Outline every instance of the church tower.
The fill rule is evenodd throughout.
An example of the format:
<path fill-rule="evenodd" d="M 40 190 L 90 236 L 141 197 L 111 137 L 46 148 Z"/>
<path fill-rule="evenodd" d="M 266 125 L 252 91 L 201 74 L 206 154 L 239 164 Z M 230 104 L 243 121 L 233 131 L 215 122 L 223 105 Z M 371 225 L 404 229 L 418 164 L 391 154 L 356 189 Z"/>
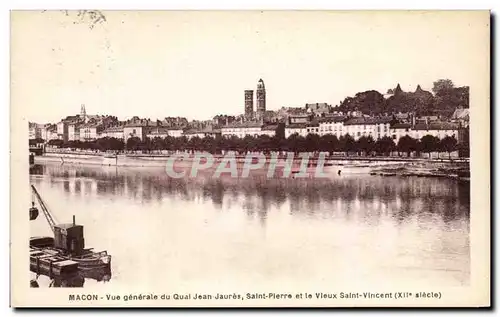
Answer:
<path fill-rule="evenodd" d="M 254 109 L 253 104 L 253 90 L 245 90 L 244 94 L 245 96 L 245 106 L 244 110 L 245 112 L 245 116 L 247 120 L 251 119 L 253 116 Z"/>
<path fill-rule="evenodd" d="M 266 92 L 264 83 L 262 79 L 259 79 L 257 86 L 256 95 L 256 110 L 257 116 L 259 119 L 263 118 L 266 111 Z"/>
<path fill-rule="evenodd" d="M 81 106 L 80 118 L 82 118 L 85 122 L 87 121 L 86 112 L 85 106 L 83 103 Z"/>

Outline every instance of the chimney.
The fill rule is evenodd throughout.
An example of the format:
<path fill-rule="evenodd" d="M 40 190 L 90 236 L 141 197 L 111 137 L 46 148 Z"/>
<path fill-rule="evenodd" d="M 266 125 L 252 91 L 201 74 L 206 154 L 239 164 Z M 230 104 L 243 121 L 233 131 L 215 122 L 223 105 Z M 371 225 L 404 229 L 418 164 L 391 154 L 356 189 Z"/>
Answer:
<path fill-rule="evenodd" d="M 77 225 L 76 224 L 75 215 L 73 215 L 73 226 Z"/>

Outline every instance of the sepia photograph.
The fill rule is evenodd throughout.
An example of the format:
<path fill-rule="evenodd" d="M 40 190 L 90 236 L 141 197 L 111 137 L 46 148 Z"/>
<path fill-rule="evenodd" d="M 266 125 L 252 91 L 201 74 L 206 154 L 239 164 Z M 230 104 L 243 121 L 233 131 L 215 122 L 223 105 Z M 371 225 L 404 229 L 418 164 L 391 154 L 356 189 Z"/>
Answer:
<path fill-rule="evenodd" d="M 490 206 L 489 197 L 490 11 L 195 11 L 11 10 L 11 198 L 17 202 L 11 206 L 11 305 L 16 307 L 131 306 L 178 307 L 486 307 L 490 305 Z"/>

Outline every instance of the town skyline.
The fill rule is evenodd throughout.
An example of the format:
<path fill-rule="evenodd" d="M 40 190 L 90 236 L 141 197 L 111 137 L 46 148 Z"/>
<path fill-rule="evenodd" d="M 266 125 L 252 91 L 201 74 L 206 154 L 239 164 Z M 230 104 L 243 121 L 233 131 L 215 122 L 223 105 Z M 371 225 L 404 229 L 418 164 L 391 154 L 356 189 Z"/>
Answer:
<path fill-rule="evenodd" d="M 69 116 L 79 115 L 82 106 L 84 106 L 87 114 L 93 115 L 118 117 L 116 118 L 120 121 L 126 121 L 136 117 L 142 119 L 161 120 L 165 118 L 174 118 L 178 117 L 187 119 L 189 121 L 210 121 L 215 117 L 220 115 L 225 116 L 235 116 L 233 117 L 245 116 L 245 106 L 243 103 L 232 113 L 215 113 L 211 116 L 206 118 L 195 118 L 185 117 L 172 113 L 159 117 L 149 117 L 140 115 L 139 113 L 128 117 L 121 116 L 120 114 L 93 112 L 91 106 L 89 111 L 89 108 L 87 104 L 82 103 L 80 104 L 75 104 L 75 108 L 73 112 L 69 112 L 62 116 L 57 120 L 53 122 L 37 122 L 34 120 L 29 120 L 30 122 L 34 122 L 42 124 L 54 124 Z M 304 108 L 307 104 L 322 103 L 326 103 L 334 109 L 340 105 L 322 101 L 318 101 L 316 102 L 305 102 L 301 104 L 285 105 L 275 108 L 266 107 L 266 111 L 277 111 L 282 108 Z M 257 109 L 256 104 L 256 91 L 257 83 L 254 89 L 248 89 L 242 90 L 242 99 L 244 100 L 245 97 L 244 92 L 248 90 L 253 90 L 253 112 L 255 113 Z M 416 88 L 411 90 L 401 87 L 404 92 L 414 92 L 418 86 L 422 87 L 422 84 L 409 85 Z M 360 93 L 363 91 L 359 91 L 349 96 L 345 96 L 341 101 L 348 97 L 354 97 L 356 93 Z M 431 88 L 427 89 L 423 86 L 424 91 L 432 92 L 432 84 Z M 395 86 L 387 89 L 393 90 L 397 85 L 401 86 L 398 82 Z M 385 95 L 387 91 L 378 91 L 380 94 Z M 460 85 L 455 85 L 455 87 L 467 87 L 467 85 L 462 86 Z M 268 91 L 266 87 L 266 99 Z M 366 91 L 374 90 L 373 88 Z"/>
<path fill-rule="evenodd" d="M 262 77 L 266 83 L 268 110 L 302 106 L 308 103 L 325 102 L 334 106 L 345 98 L 367 90 L 376 90 L 383 94 L 399 83 L 404 91 L 414 91 L 419 84 L 426 91 L 431 91 L 433 81 L 442 78 L 450 78 L 457 87 L 474 85 L 474 61 L 468 60 L 472 50 L 480 50 L 484 39 L 482 20 L 473 18 L 463 19 L 460 12 L 392 15 L 388 12 L 375 15 L 345 12 L 142 12 L 105 12 L 106 22 L 98 24 L 91 29 L 86 24 L 74 23 L 73 18 L 55 10 L 37 14 L 18 12 L 13 18 L 12 30 L 13 34 L 12 89 L 15 103 L 25 105 L 31 122 L 55 122 L 66 116 L 78 112 L 80 104 L 85 104 L 88 113 L 130 118 L 136 116 L 145 118 L 184 117 L 193 120 L 206 120 L 218 114 L 236 115 L 244 112 L 244 89 L 256 89 L 256 81 Z M 448 14 L 445 26 L 442 21 L 442 14 Z"/>

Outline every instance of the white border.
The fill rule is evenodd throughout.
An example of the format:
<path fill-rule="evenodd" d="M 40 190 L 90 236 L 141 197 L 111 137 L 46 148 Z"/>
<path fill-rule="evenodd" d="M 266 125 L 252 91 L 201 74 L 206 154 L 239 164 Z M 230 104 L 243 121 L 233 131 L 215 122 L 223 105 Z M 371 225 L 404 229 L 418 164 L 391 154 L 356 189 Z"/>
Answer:
<path fill-rule="evenodd" d="M 4 45 L 7 49 L 2 50 L 2 64 L 3 82 L 1 87 L 5 102 L 5 106 L 1 108 L 0 118 L 2 131 L 0 135 L 4 146 L 10 146 L 10 118 L 9 77 L 10 53 L 9 49 L 10 9 L 83 9 L 87 8 L 110 9 L 173 9 L 284 9 L 300 9 L 304 10 L 323 9 L 335 9 L 339 10 L 356 9 L 458 9 L 491 9 L 493 14 L 498 13 L 498 1 L 489 0 L 463 1 L 451 1 L 447 2 L 432 0 L 410 1 L 386 1 L 376 4 L 371 1 L 352 0 L 335 2 L 323 0 L 296 0 L 280 1 L 276 0 L 240 1 L 214 1 L 192 0 L 162 1 L 161 5 L 156 1 L 147 0 L 137 1 L 118 1 L 114 2 L 101 0 L 73 1 L 69 2 L 57 1 L 46 1 L 42 4 L 38 1 L 1 1 L 1 35 Z M 3 220 L 1 223 L 3 227 L 2 236 L 5 240 L 0 245 L 5 260 L 0 262 L 1 268 L 4 275 L 2 286 L 3 312 L 8 315 L 15 314 L 9 306 L 10 279 L 8 258 L 10 257 L 8 243 L 10 234 L 9 227 L 10 220 L 9 215 L 10 208 L 9 203 L 10 192 L 9 179 L 9 153 L 6 148 L 1 156 L 2 180 L 0 193 L 2 196 L 0 200 L 4 205 L 2 209 Z M 95 312 L 89 311 L 84 313 L 92 316 L 104 314 L 104 312 Z M 428 316 L 436 315 L 440 312 L 422 311 Z M 500 121 L 498 110 L 494 118 Z M 493 89 L 499 91 L 498 81 Z M 339 312 L 333 311 L 334 314 L 345 314 L 348 312 Z M 494 32 L 494 40 L 498 40 L 498 34 Z M 496 141 L 500 133 L 494 131 Z M 37 311 L 24 312 L 29 315 Z M 495 226 L 499 223 L 497 214 Z M 61 315 L 71 314 L 73 312 L 65 312 Z M 269 314 L 255 311 L 260 315 Z M 377 312 L 382 315 L 387 312 Z M 493 102 L 498 103 L 496 97 Z M 116 313 L 123 313 L 123 311 L 116 311 Z M 357 310 L 355 313 L 364 313 Z M 497 146 L 495 141 L 493 149 Z M 495 194 L 499 191 L 497 187 Z"/>

